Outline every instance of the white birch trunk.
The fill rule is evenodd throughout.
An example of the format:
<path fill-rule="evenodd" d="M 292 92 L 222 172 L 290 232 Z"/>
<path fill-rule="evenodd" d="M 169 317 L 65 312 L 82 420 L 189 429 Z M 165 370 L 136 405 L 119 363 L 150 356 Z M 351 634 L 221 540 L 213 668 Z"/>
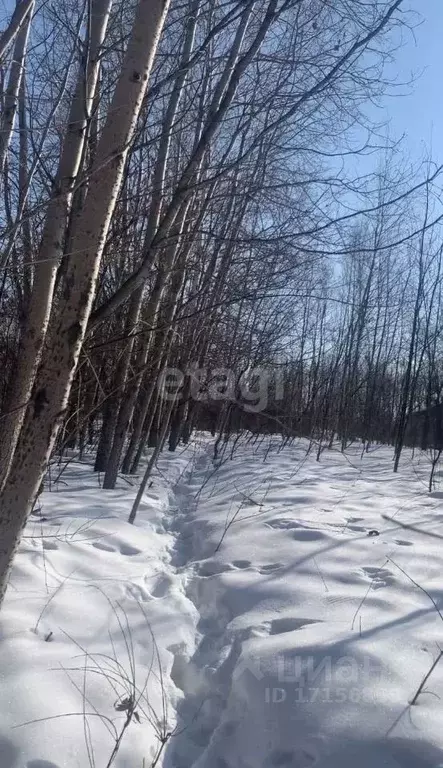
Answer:
<path fill-rule="evenodd" d="M 2 61 L 9 46 L 12 42 L 19 31 L 30 10 L 34 5 L 35 0 L 22 0 L 22 2 L 18 3 L 7 28 L 2 34 L 0 38 L 0 61 Z"/>
<path fill-rule="evenodd" d="M 0 175 L 3 175 L 4 168 L 11 139 L 18 107 L 18 102 L 21 83 L 23 75 L 30 25 L 34 7 L 34 2 L 31 2 L 28 12 L 18 32 L 14 48 L 9 77 L 8 85 L 6 91 L 0 130 Z"/>
<path fill-rule="evenodd" d="M 112 0 L 94 0 L 92 6 L 88 64 L 86 73 L 80 66 L 76 88 L 71 104 L 66 135 L 63 145 L 52 197 L 49 203 L 41 242 L 36 261 L 32 293 L 25 324 L 21 335 L 16 367 L 13 373 L 2 420 L 2 440 L 0 444 L 0 490 L 5 483 L 17 443 L 27 404 L 30 398 L 48 326 L 58 265 L 63 252 L 64 237 L 73 189 L 80 165 L 86 133 L 88 116 L 91 110 L 96 88 L 100 66 L 100 50 L 105 37 Z"/>
<path fill-rule="evenodd" d="M 65 287 L 57 316 L 51 319 L 46 350 L 36 381 L 33 394 L 8 478 L 0 497 L 0 596 L 4 595 L 10 566 L 24 526 L 45 470 L 67 402 L 94 296 L 100 261 L 116 200 L 121 184 L 125 161 L 145 93 L 154 57 L 169 4 L 168 0 L 139 0 L 130 39 L 108 114 L 97 148 L 85 205 L 77 221 L 73 241 L 75 252 L 81 257 L 71 259 L 65 281 Z"/>

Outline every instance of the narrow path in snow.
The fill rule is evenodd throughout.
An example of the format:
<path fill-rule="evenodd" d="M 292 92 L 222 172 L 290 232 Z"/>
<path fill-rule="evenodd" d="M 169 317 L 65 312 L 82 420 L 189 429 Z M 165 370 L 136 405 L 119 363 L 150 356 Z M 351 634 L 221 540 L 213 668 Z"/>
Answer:
<path fill-rule="evenodd" d="M 177 706 L 178 723 L 175 735 L 166 749 L 163 764 L 164 768 L 190 768 L 195 765 L 207 747 L 220 722 L 229 695 L 232 676 L 241 651 L 240 637 L 229 636 L 227 628 L 232 617 L 223 603 L 223 593 L 218 583 L 210 578 L 218 573 L 216 565 L 207 560 L 214 552 L 208 550 L 204 529 L 198 526 L 194 517 L 198 504 L 196 497 L 212 466 L 205 455 L 196 461 L 195 465 L 175 488 L 170 500 L 171 504 L 165 521 L 167 530 L 175 536 L 175 543 L 171 553 L 171 565 L 180 577 L 184 594 L 195 608 L 199 617 L 196 626 L 195 647 L 191 656 L 185 644 L 180 643 L 167 647 L 175 656 L 170 673 L 173 684 L 184 694 Z"/>

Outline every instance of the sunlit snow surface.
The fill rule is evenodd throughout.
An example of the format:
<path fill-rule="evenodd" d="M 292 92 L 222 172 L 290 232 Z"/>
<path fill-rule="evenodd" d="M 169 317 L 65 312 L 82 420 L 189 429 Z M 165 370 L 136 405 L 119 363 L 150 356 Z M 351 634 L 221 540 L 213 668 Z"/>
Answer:
<path fill-rule="evenodd" d="M 41 498 L 41 517 L 33 516 L 20 546 L 0 620 L 0 768 L 106 768 L 132 706 L 133 714 L 113 763 L 118 768 L 149 768 L 161 752 L 157 764 L 169 768 L 431 768 L 443 766 L 443 661 L 434 669 L 413 706 L 409 705 L 443 646 L 443 552 L 443 493 L 427 491 L 429 460 L 422 454 L 405 452 L 398 475 L 392 474 L 392 450 L 381 447 L 361 456 L 361 445 L 351 446 L 344 457 L 338 450 L 324 451 L 318 463 L 305 440 L 279 450 L 279 441 L 241 441 L 232 460 L 227 452 L 214 466 L 211 439 L 201 435 L 191 446 L 175 454 L 163 453 L 133 527 L 126 521 L 136 490 L 135 478 L 121 479 L 115 492 L 102 490 L 89 462 L 53 466 L 51 488 Z"/>

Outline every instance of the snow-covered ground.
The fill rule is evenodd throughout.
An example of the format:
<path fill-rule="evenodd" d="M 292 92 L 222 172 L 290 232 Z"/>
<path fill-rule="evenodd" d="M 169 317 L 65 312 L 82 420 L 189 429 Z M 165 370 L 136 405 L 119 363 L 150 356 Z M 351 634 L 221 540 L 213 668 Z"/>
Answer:
<path fill-rule="evenodd" d="M 243 443 L 231 461 L 228 457 L 213 465 L 211 440 L 203 437 L 178 454 L 163 454 L 133 527 L 126 520 L 137 488 L 122 479 L 116 491 L 102 491 L 89 463 L 70 462 L 41 499 L 41 517 L 32 517 L 17 555 L 0 621 L 0 768 L 152 768 L 311 768 L 436 768 L 443 765 L 443 661 L 432 669 L 443 645 L 443 493 L 427 493 L 428 461 L 422 456 L 405 453 L 398 476 L 392 473 L 392 451 L 382 447 L 362 457 L 358 446 L 343 454 L 325 450 L 318 464 L 303 441 L 279 451 L 278 445 Z"/>

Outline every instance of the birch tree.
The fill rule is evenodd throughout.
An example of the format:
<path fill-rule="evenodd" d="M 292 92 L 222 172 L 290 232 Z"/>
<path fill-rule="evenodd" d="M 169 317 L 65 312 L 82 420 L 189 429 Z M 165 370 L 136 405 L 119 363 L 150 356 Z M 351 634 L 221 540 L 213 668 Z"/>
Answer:
<path fill-rule="evenodd" d="M 0 450 L 0 488 L 6 480 L 17 443 L 27 404 L 30 398 L 48 326 L 57 271 L 63 252 L 66 225 L 71 201 L 80 168 L 100 66 L 100 50 L 105 38 L 112 0 L 94 0 L 90 7 L 90 18 L 87 25 L 89 32 L 85 45 L 86 70 L 81 64 L 77 76 L 77 84 L 71 103 L 65 140 L 63 144 L 51 198 L 49 202 L 39 250 L 36 260 L 33 287 L 25 325 L 22 331 L 16 369 L 11 380 L 10 392 L 5 409 L 6 417 L 3 422 L 4 436 Z"/>
<path fill-rule="evenodd" d="M 0 591 L 3 596 L 6 587 L 9 570 L 20 536 L 43 476 L 66 406 L 92 304 L 100 260 L 124 170 L 125 160 L 146 90 L 158 42 L 168 9 L 166 0 L 140 0 L 136 9 L 133 28 L 106 121 L 99 140 L 84 206 L 76 222 L 73 249 L 76 254 L 82 254 L 81 260 L 71 259 L 65 281 L 66 289 L 51 318 L 46 348 L 37 374 L 32 397 L 7 479 L 0 497 Z"/>

